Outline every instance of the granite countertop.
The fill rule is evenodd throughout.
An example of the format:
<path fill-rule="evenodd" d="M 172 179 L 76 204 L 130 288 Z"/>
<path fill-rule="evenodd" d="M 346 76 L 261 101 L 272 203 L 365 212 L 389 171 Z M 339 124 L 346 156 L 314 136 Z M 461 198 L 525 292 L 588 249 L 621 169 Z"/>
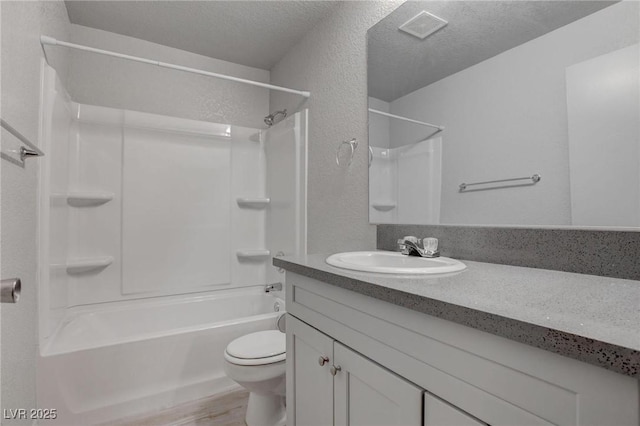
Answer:
<path fill-rule="evenodd" d="M 640 281 L 611 278 L 548 270 L 466 261 L 467 269 L 457 273 L 416 277 L 358 272 L 334 267 L 325 263 L 327 255 L 273 258 L 273 264 L 286 270 L 401 306 L 478 329 L 615 371 L 630 376 L 640 378 Z"/>

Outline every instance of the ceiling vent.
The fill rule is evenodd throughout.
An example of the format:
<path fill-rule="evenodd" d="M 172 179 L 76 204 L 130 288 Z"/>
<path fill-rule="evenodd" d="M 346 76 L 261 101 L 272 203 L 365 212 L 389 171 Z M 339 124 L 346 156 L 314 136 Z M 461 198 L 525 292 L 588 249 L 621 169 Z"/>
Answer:
<path fill-rule="evenodd" d="M 400 30 L 423 40 L 430 35 L 434 33 L 447 25 L 448 22 L 426 11 L 422 11 L 399 27 Z"/>

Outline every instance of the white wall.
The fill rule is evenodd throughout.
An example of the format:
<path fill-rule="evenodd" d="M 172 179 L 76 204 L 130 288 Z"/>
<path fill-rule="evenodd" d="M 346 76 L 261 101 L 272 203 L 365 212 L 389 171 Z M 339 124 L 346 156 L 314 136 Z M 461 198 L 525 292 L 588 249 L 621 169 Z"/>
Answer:
<path fill-rule="evenodd" d="M 36 196 L 38 159 L 30 159 L 24 168 L 0 159 L 2 201 L 0 205 L 1 223 L 1 261 L 0 274 L 2 278 L 21 277 L 23 284 L 22 297 L 17 305 L 0 305 L 1 331 L 0 351 L 1 355 L 1 408 L 32 408 L 36 406 L 35 377 L 37 345 L 36 236 Z M 40 64 L 42 53 L 39 37 L 42 32 L 63 39 L 68 39 L 70 24 L 63 1 L 17 2 L 2 1 L 0 5 L 1 23 L 1 116 L 10 124 L 32 141 L 38 141 L 40 97 Z M 62 52 L 51 52 L 50 59 L 62 74 L 66 73 L 65 58 Z M 11 424 L 15 422 L 1 419 L 2 424 Z M 31 419 L 14 423 L 31 424 Z M 3 144 L 7 142 L 3 131 Z"/>
<path fill-rule="evenodd" d="M 268 114 L 270 90 L 227 81 L 84 52 L 74 51 L 70 55 L 70 68 L 67 88 L 74 101 L 85 104 L 132 110 L 203 121 L 226 123 L 255 128 L 264 127 L 263 118 Z M 211 58 L 139 39 L 73 24 L 71 28 L 71 42 L 113 51 L 263 82 L 269 82 L 269 71 L 236 64 Z"/>
<path fill-rule="evenodd" d="M 638 43 L 630 46 L 580 63 L 567 68 L 567 93 L 572 212 L 572 224 L 582 226 L 597 225 L 635 227 L 640 226 L 640 95 L 640 49 Z"/>
<path fill-rule="evenodd" d="M 565 67 L 638 42 L 639 2 L 629 1 L 616 4 L 396 100 L 391 103 L 393 113 L 446 126 L 443 134 L 443 178 L 441 224 L 494 224 L 569 225 L 571 220 L 569 177 L 569 158 L 565 77 Z M 531 187 L 464 193 L 458 193 L 458 185 L 462 183 L 531 175 L 541 173 L 541 183 Z M 399 137 L 394 137 L 400 124 L 392 122 L 392 141 L 415 138 L 415 132 Z"/>
<path fill-rule="evenodd" d="M 308 230 L 308 252 L 313 253 L 370 248 L 375 248 L 376 228 L 368 223 L 368 177 L 366 50 L 366 30 L 399 6 L 403 1 L 395 0 L 382 2 L 346 2 L 314 28 L 271 69 L 271 83 L 311 91 L 311 97 L 304 105 L 309 108 Z M 350 168 L 338 167 L 334 161 L 338 143 L 356 137 L 360 144 Z M 287 108 L 291 111 L 299 109 L 301 98 L 273 92 L 271 96 L 271 110 Z"/>

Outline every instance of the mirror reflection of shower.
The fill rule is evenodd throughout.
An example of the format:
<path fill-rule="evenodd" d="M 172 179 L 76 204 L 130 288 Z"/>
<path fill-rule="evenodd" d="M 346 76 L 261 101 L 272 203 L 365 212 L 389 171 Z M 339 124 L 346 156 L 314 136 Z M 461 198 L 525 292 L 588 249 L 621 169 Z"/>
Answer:
<path fill-rule="evenodd" d="M 266 116 L 264 119 L 265 124 L 270 127 L 274 125 L 275 123 L 280 121 L 287 117 L 287 109 L 283 109 L 285 110 L 277 111 Z M 277 116 L 281 116 L 277 122 L 276 120 Z"/>

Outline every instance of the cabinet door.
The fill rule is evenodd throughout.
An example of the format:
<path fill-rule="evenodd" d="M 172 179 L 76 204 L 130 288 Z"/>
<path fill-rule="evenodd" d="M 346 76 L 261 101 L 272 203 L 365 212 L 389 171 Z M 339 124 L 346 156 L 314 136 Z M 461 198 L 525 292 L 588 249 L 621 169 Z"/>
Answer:
<path fill-rule="evenodd" d="M 339 343 L 334 342 L 334 364 L 333 368 L 337 369 L 334 379 L 334 395 L 335 425 L 366 426 L 421 426 L 422 418 L 422 389 L 406 381 L 370 360 L 347 348 Z"/>
<path fill-rule="evenodd" d="M 327 336 L 292 316 L 288 314 L 286 328 L 287 338 L 287 425 L 298 426 L 327 426 L 333 424 L 333 378 L 328 369 L 333 363 L 333 340 Z"/>
<path fill-rule="evenodd" d="M 486 426 L 486 424 L 474 418 L 444 401 L 426 392 L 424 393 L 424 426 Z"/>

